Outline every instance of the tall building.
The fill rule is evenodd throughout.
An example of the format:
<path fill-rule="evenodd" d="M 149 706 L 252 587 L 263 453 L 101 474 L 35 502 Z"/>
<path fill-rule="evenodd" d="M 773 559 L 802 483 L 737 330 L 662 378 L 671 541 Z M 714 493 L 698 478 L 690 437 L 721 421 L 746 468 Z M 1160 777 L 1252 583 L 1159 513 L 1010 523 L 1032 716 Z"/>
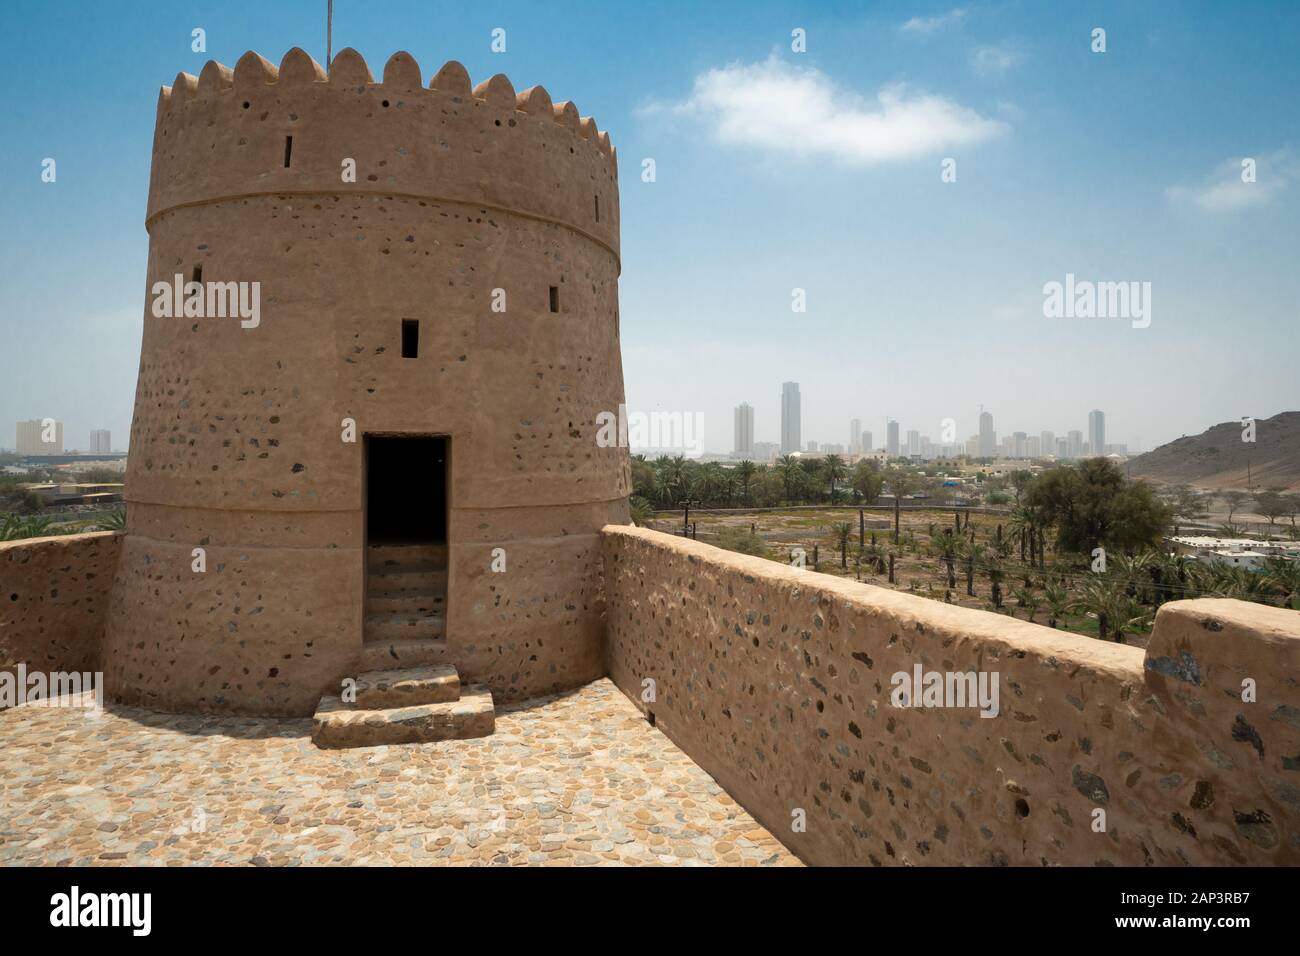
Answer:
<path fill-rule="evenodd" d="M 1106 446 L 1105 437 L 1105 422 L 1104 413 L 1098 409 L 1090 412 L 1088 421 L 1090 454 L 1094 456 L 1104 455 Z"/>
<path fill-rule="evenodd" d="M 809 440 L 806 444 L 805 451 L 809 453 L 818 453 L 818 443 L 814 440 Z"/>
<path fill-rule="evenodd" d="M 900 454 L 899 431 L 898 421 L 890 420 L 887 423 L 887 437 L 886 450 L 888 455 L 892 457 L 896 457 Z"/>
<path fill-rule="evenodd" d="M 1012 433 L 1012 453 L 1011 457 L 1018 458 L 1023 458 L 1028 457 L 1027 444 L 1027 433 L 1020 431 Z"/>
<path fill-rule="evenodd" d="M 849 448 L 850 452 L 856 454 L 862 452 L 861 441 L 861 419 L 852 419 L 850 423 L 850 437 Z"/>
<path fill-rule="evenodd" d="M 979 417 L 979 456 L 985 458 L 995 457 L 996 437 L 993 427 L 993 418 L 990 412 L 982 412 Z"/>
<path fill-rule="evenodd" d="M 799 384 L 794 382 L 787 382 L 782 384 L 781 411 L 781 454 L 789 454 L 798 452 L 802 449 L 801 432 L 801 410 Z"/>
<path fill-rule="evenodd" d="M 873 451 L 873 434 L 869 431 L 861 432 L 859 453 L 868 454 Z"/>
<path fill-rule="evenodd" d="M 909 430 L 907 434 L 907 454 L 910 456 L 916 456 L 921 454 L 921 440 L 919 430 Z"/>
<path fill-rule="evenodd" d="M 1040 452 L 1041 456 L 1056 455 L 1056 437 L 1053 431 L 1045 430 L 1041 432 L 1039 442 Z"/>
<path fill-rule="evenodd" d="M 1083 453 L 1083 436 L 1081 431 L 1077 430 L 1072 430 L 1067 433 L 1067 440 L 1068 458 L 1075 459 L 1082 457 Z"/>
<path fill-rule="evenodd" d="M 753 414 L 754 408 L 747 403 L 742 403 L 734 409 L 734 457 L 742 459 L 752 459 L 754 454 Z"/>
<path fill-rule="evenodd" d="M 16 452 L 20 455 L 55 455 L 64 453 L 63 422 L 52 420 L 48 431 L 42 420 L 30 420 L 23 422 L 18 422 L 16 426 Z M 46 441 L 47 433 L 50 440 Z"/>
<path fill-rule="evenodd" d="M 111 434 L 109 430 L 105 429 L 98 429 L 91 432 L 91 438 L 90 451 L 96 453 L 107 453 L 111 452 Z"/>

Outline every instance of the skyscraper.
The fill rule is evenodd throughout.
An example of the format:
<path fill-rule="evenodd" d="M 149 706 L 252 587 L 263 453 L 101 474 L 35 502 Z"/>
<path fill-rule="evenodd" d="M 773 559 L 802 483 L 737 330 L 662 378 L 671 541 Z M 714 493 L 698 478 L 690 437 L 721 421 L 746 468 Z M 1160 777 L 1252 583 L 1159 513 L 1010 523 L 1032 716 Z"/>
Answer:
<path fill-rule="evenodd" d="M 1077 430 L 1072 430 L 1067 433 L 1067 441 L 1068 457 L 1075 460 L 1083 455 L 1083 436 L 1081 431 Z"/>
<path fill-rule="evenodd" d="M 1090 455 L 1095 456 L 1105 455 L 1105 424 L 1104 413 L 1099 410 L 1092 410 L 1089 415 L 1089 435 Z"/>
<path fill-rule="evenodd" d="M 861 453 L 862 449 L 861 444 L 861 420 L 856 418 L 851 420 L 850 425 L 850 436 L 849 449 L 850 453 L 855 454 Z"/>
<path fill-rule="evenodd" d="M 907 434 L 907 454 L 910 456 L 916 456 L 921 454 L 921 440 L 919 430 L 909 430 Z"/>
<path fill-rule="evenodd" d="M 860 440 L 861 446 L 860 451 L 864 454 L 870 454 L 874 449 L 872 432 L 868 431 L 863 431 Z"/>
<path fill-rule="evenodd" d="M 995 456 L 996 438 L 993 428 L 993 418 L 990 412 L 982 412 L 979 417 L 979 455 L 983 458 L 991 458 Z"/>
<path fill-rule="evenodd" d="M 16 452 L 20 455 L 55 455 L 64 453 L 63 436 L 63 422 L 48 420 L 30 420 L 16 423 Z M 49 428 L 45 426 L 46 421 L 50 421 Z"/>
<path fill-rule="evenodd" d="M 799 384 L 795 382 L 787 382 L 782 384 L 781 413 L 781 454 L 789 454 L 801 451 L 801 410 Z"/>
<path fill-rule="evenodd" d="M 91 444 L 90 451 L 98 453 L 107 453 L 111 452 L 111 434 L 109 430 L 103 429 L 99 429 L 91 431 Z"/>
<path fill-rule="evenodd" d="M 887 421 L 887 439 L 886 450 L 888 455 L 892 457 L 896 457 L 900 454 L 899 435 L 899 426 L 897 421 L 893 420 Z"/>
<path fill-rule="evenodd" d="M 1044 430 L 1040 434 L 1040 453 L 1044 456 L 1056 455 L 1056 437 L 1053 431 Z"/>
<path fill-rule="evenodd" d="M 742 403 L 734 409 L 734 457 L 742 459 L 751 459 L 754 455 L 753 415 L 753 407 L 747 403 Z"/>

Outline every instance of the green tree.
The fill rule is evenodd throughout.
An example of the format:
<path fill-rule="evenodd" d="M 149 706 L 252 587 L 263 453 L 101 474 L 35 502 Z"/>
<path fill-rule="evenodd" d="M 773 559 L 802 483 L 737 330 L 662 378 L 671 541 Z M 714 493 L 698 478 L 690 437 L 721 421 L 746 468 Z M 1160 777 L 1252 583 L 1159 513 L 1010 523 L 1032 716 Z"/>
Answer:
<path fill-rule="evenodd" d="M 852 471 L 850 481 L 855 497 L 865 503 L 873 503 L 879 496 L 883 488 L 883 479 L 875 461 L 868 459 L 863 459 L 855 464 Z"/>
<path fill-rule="evenodd" d="M 1057 549 L 1086 554 L 1099 545 L 1115 551 L 1135 551 L 1158 545 L 1172 520 L 1171 509 L 1156 498 L 1147 483 L 1127 481 L 1114 463 L 1104 458 L 1090 458 L 1078 463 L 1049 469 L 1034 482 L 1026 494 L 1026 504 L 1040 512 L 1056 530 Z"/>

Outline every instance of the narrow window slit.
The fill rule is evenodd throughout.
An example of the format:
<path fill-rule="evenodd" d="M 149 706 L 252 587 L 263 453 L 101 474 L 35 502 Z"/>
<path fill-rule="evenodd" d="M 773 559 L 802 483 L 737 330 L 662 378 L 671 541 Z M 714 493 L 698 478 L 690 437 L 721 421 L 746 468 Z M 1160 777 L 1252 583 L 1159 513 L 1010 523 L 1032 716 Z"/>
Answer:
<path fill-rule="evenodd" d="M 291 158 L 293 141 L 293 137 L 291 135 L 286 137 L 284 159 L 284 167 L 289 168 L 291 164 Z"/>
<path fill-rule="evenodd" d="M 600 222 L 600 214 L 599 197 L 597 194 L 594 198 L 595 202 L 595 218 L 596 222 Z"/>
<path fill-rule="evenodd" d="M 418 358 L 419 320 L 403 319 L 401 323 L 401 354 L 403 358 Z"/>
<path fill-rule="evenodd" d="M 549 307 L 551 313 L 559 313 L 559 291 L 557 286 L 551 286 L 549 289 Z"/>
<path fill-rule="evenodd" d="M 202 264 L 196 264 L 193 268 L 191 281 L 195 283 L 202 283 Z"/>

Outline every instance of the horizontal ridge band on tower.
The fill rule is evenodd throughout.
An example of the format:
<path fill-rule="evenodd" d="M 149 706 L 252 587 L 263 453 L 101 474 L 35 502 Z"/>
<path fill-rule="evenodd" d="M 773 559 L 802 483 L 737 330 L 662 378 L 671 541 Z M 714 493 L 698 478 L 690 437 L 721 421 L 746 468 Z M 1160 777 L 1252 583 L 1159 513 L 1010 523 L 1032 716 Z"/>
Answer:
<path fill-rule="evenodd" d="M 364 92 L 372 87 L 408 94 L 424 90 L 420 66 L 408 52 L 395 52 L 385 64 L 382 81 L 376 84 L 364 58 L 351 47 L 340 51 L 333 59 L 329 73 L 306 52 L 297 46 L 287 52 L 278 67 L 251 50 L 242 55 L 233 69 L 210 59 L 197 77 L 184 72 L 178 73 L 171 87 L 161 87 L 158 107 L 160 112 L 195 100 L 255 91 L 269 85 L 325 84 L 342 92 Z M 501 109 L 548 117 L 554 122 L 571 129 L 581 138 L 591 141 L 601 153 L 613 157 L 616 153 L 606 131 L 600 131 L 592 117 L 580 117 L 576 105 L 571 102 L 553 103 L 547 91 L 538 85 L 517 93 L 507 76 L 499 73 L 473 87 L 466 67 L 454 60 L 447 62 L 432 78 L 426 90 L 476 99 Z"/>

